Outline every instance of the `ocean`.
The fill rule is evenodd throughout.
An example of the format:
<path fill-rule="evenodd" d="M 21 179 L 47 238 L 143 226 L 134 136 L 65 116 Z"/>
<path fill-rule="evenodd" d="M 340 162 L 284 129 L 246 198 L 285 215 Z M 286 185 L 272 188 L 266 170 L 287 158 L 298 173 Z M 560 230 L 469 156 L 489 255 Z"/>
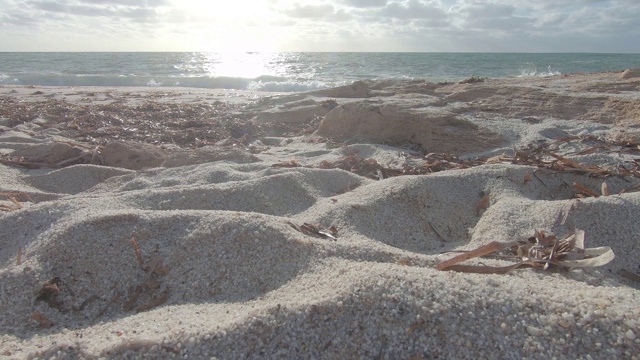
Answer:
<path fill-rule="evenodd" d="M 555 76 L 572 73 L 612 71 L 640 67 L 640 54 L 562 53 L 292 53 L 242 53 L 228 54 L 206 53 L 146 53 L 142 52 L 126 53 L 6 53 L 0 53 L 0 85 L 91 86 L 157 86 L 292 92 L 326 88 L 347 84 L 357 80 L 404 79 L 425 79 L 432 82 L 455 81 L 474 76 L 491 78 L 541 76 Z"/>

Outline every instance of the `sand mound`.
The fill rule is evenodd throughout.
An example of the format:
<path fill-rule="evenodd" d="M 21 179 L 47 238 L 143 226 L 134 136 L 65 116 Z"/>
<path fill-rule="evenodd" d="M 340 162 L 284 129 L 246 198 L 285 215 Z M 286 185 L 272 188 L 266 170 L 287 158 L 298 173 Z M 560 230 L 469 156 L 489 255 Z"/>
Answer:
<path fill-rule="evenodd" d="M 640 77 L 640 68 L 636 68 L 632 69 L 627 69 L 623 72 L 622 73 L 620 77 L 621 79 L 625 79 L 636 78 Z"/>
<path fill-rule="evenodd" d="M 292 137 L 259 137 L 246 144 L 206 146 L 195 149 L 128 143 L 116 157 L 119 165 L 149 167 L 139 170 L 92 164 L 48 167 L 76 154 L 53 157 L 49 163 L 29 167 L 8 161 L 5 155 L 17 151 L 34 152 L 41 160 L 59 153 L 41 150 L 73 147 L 92 153 L 97 144 L 84 144 L 82 136 L 62 141 L 63 124 L 52 122 L 36 126 L 19 124 L 0 132 L 0 216 L 0 354 L 8 358 L 370 358 L 636 358 L 640 351 L 640 285 L 637 281 L 640 225 L 640 174 L 638 145 L 623 136 L 637 130 L 613 119 L 617 126 L 559 118 L 555 109 L 525 119 L 487 110 L 480 100 L 497 101 L 502 86 L 526 88 L 545 84 L 547 93 L 559 93 L 588 80 L 612 90 L 629 84 L 605 74 L 564 79 L 489 80 L 473 84 L 377 83 L 372 102 L 343 102 L 325 116 L 317 135 L 366 138 L 373 142 L 338 146 L 315 135 Z M 495 241 L 528 240 L 538 229 L 559 236 L 584 229 L 587 247 L 609 246 L 616 258 L 602 267 L 579 269 L 519 269 L 504 275 L 438 271 L 435 267 L 443 252 L 471 250 Z M 246 102 L 247 112 L 226 114 L 254 119 L 260 113 L 322 104 L 317 95 L 297 94 Z M 429 154 L 374 142 L 419 142 L 427 151 L 450 152 L 463 156 Z M 475 265 L 504 266 L 514 262 L 504 258 L 484 258 L 469 261 Z M 611 93 L 607 100 L 637 101 L 637 94 Z M 570 95 L 588 100 L 593 94 L 586 92 Z M 425 175 L 399 176 L 405 170 Z M 308 228 L 333 233 L 336 239 Z"/>
<path fill-rule="evenodd" d="M 352 138 L 358 141 L 371 141 L 393 145 L 406 145 L 417 144 L 430 152 L 443 152 L 452 153 L 457 155 L 485 150 L 497 147 L 502 141 L 500 136 L 445 111 L 430 109 L 412 110 L 392 104 L 379 104 L 367 102 L 356 102 L 342 105 L 330 111 L 320 124 L 316 134 L 342 141 Z"/>
<path fill-rule="evenodd" d="M 142 143 L 132 142 L 115 141 L 107 143 L 102 152 L 103 162 L 104 165 L 124 168 L 134 170 L 139 170 L 145 168 L 150 168 L 160 166 L 164 161 L 166 156 L 161 150 L 154 146 Z"/>
<path fill-rule="evenodd" d="M 58 163 L 64 162 L 70 159 L 74 159 L 83 154 L 82 150 L 70 144 L 54 142 L 56 143 L 52 143 L 40 144 L 26 147 L 14 151 L 8 154 L 10 156 L 16 158 L 24 158 L 29 161 L 36 162 L 51 166 L 57 166 Z"/>
<path fill-rule="evenodd" d="M 365 98 L 370 96 L 370 91 L 369 87 L 366 82 L 361 81 L 357 81 L 353 83 L 354 84 L 329 89 L 312 92 L 308 93 L 311 95 L 330 98 Z"/>

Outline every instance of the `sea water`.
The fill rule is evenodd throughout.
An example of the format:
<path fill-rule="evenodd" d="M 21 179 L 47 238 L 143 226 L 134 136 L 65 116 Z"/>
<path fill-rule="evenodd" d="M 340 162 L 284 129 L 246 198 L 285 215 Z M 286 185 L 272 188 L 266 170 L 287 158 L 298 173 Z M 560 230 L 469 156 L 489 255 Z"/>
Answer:
<path fill-rule="evenodd" d="M 552 76 L 573 73 L 612 71 L 640 67 L 640 54 L 532 53 L 290 53 L 180 53 L 176 52 L 160 53 L 88 53 L 0 53 L 0 85 L 97 86 L 151 86 L 188 87 L 289 92 L 319 89 L 348 84 L 358 80 L 403 79 L 422 79 L 434 82 L 447 81 L 456 81 L 473 76 L 493 78 L 505 77 Z"/>

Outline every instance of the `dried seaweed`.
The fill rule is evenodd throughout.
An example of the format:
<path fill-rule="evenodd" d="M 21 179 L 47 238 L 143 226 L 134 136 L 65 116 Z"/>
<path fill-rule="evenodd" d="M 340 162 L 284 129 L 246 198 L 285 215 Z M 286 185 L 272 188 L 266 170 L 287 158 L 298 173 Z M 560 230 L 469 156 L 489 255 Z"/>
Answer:
<path fill-rule="evenodd" d="M 479 216 L 482 211 L 487 209 L 489 207 L 490 201 L 490 196 L 489 194 L 485 194 L 478 203 L 475 208 L 478 216 Z"/>
<path fill-rule="evenodd" d="M 88 98 L 89 103 L 71 103 L 63 100 L 49 99 L 45 101 L 21 101 L 11 96 L 0 96 L 0 117 L 9 119 L 14 126 L 38 118 L 46 119 L 41 127 L 58 129 L 75 140 L 71 145 L 81 150 L 79 155 L 61 161 L 56 164 L 45 164 L 27 159 L 0 156 L 0 164 L 30 168 L 53 167 L 62 167 L 80 163 L 101 164 L 100 153 L 101 146 L 112 140 L 129 140 L 159 145 L 170 144 L 191 148 L 219 144 L 223 142 L 249 146 L 249 151 L 256 151 L 250 145 L 255 140 L 265 136 L 300 136 L 314 130 L 319 122 L 317 118 L 302 124 L 293 124 L 270 122 L 259 122 L 252 120 L 259 108 L 219 101 L 214 102 L 198 101 L 187 103 L 162 101 L 168 94 L 159 92 L 144 95 L 122 94 L 132 101 L 126 102 L 124 97 L 106 93 L 109 103 L 94 103 Z M 509 163 L 600 177 L 619 176 L 630 176 L 640 178 L 640 163 L 637 159 L 619 163 L 616 167 L 588 165 L 555 153 L 551 150 L 562 144 L 577 142 L 587 147 L 573 155 L 600 153 L 640 154 L 640 144 L 621 141 L 613 141 L 594 136 L 571 136 L 514 150 L 513 154 L 474 159 L 461 159 L 451 154 L 437 154 L 431 153 L 421 156 L 422 164 L 412 165 L 407 162 L 399 167 L 393 168 L 381 165 L 374 159 L 360 157 L 349 145 L 340 145 L 344 157 L 335 161 L 324 161 L 314 167 L 328 169 L 340 168 L 373 179 L 380 180 L 403 175 L 424 175 L 442 171 L 468 168 L 492 163 Z M 276 167 L 297 167 L 301 166 L 295 159 L 272 165 Z M 524 184 L 531 180 L 531 175 L 525 175 Z M 471 77 L 466 81 L 482 81 L 476 77 Z M 330 148 L 332 139 L 324 139 Z M 0 210 L 11 211 L 5 204 Z M 323 140 L 316 138 L 310 138 L 311 142 Z M 328 102 L 327 107 L 336 105 Z"/>
<path fill-rule="evenodd" d="M 295 160 L 288 160 L 290 161 L 285 161 L 281 162 L 271 165 L 271 167 L 278 168 L 291 168 L 300 167 L 301 165 Z"/>
<path fill-rule="evenodd" d="M 160 289 L 161 284 L 158 278 L 165 276 L 170 270 L 162 264 L 162 258 L 158 256 L 154 257 L 149 264 L 149 266 L 145 268 L 141 251 L 135 239 L 135 236 L 131 236 L 130 242 L 133 246 L 137 261 L 140 266 L 147 274 L 142 282 L 136 285 L 130 286 L 128 290 L 128 299 L 124 302 L 122 307 L 124 311 L 129 311 L 134 310 L 138 312 L 144 311 L 160 305 L 167 301 L 169 293 L 167 288 L 160 295 L 156 296 L 156 292 Z M 150 298 L 146 303 L 136 306 L 136 305 L 143 296 Z"/>
<path fill-rule="evenodd" d="M 461 158 L 448 153 L 429 153 L 421 157 L 422 162 L 412 166 L 407 162 L 396 168 L 382 166 L 375 159 L 362 157 L 350 147 L 346 145 L 340 146 L 344 156 L 334 161 L 324 160 L 315 166 L 311 165 L 305 167 L 325 169 L 342 169 L 371 179 L 380 180 L 392 177 L 406 175 L 426 175 L 442 171 L 464 169 L 489 164 L 509 163 L 518 165 L 533 166 L 554 171 L 581 174 L 604 178 L 612 176 L 628 176 L 640 178 L 640 163 L 634 160 L 628 162 L 628 166 L 607 167 L 583 164 L 547 150 L 558 143 L 578 140 L 585 142 L 585 138 L 564 138 L 556 141 L 522 149 L 514 149 L 513 155 L 501 155 L 470 160 Z M 613 143 L 604 143 L 591 151 L 611 151 L 620 152 L 621 145 Z M 536 171 L 523 174 L 523 184 L 526 185 L 534 177 L 546 187 L 548 186 L 537 176 Z M 295 160 L 273 164 L 272 167 L 298 167 L 303 166 Z M 597 193 L 583 186 L 578 188 L 578 193 L 587 196 L 597 196 Z M 640 155 L 640 150 L 635 149 L 638 145 L 625 147 L 627 154 L 635 151 Z M 628 191 L 636 191 L 639 187 L 631 187 Z"/>
<path fill-rule="evenodd" d="M 5 211 L 9 212 L 18 210 L 24 208 L 20 201 L 24 202 L 29 201 L 35 203 L 28 193 L 20 192 L 0 192 L 0 196 L 8 199 L 13 205 L 0 204 L 0 211 Z"/>
<path fill-rule="evenodd" d="M 447 170 L 462 169 L 480 165 L 485 162 L 478 160 L 463 160 L 451 154 L 445 154 L 429 153 L 423 157 L 424 161 L 420 166 L 412 166 L 406 163 L 398 168 L 393 168 L 382 166 L 374 159 L 361 157 L 357 153 L 346 151 L 349 154 L 335 161 L 324 160 L 315 167 L 325 169 L 340 169 L 352 172 L 362 176 L 377 180 L 381 180 L 386 178 L 404 175 L 422 175 Z"/>
<path fill-rule="evenodd" d="M 499 242 L 495 241 L 470 251 L 466 251 L 449 259 L 439 262 L 436 266 L 437 270 L 455 271 L 473 273 L 504 274 L 521 267 L 530 267 L 547 269 L 553 266 L 561 268 L 588 267 L 595 267 L 604 265 L 612 261 L 615 256 L 610 247 L 584 248 L 584 231 L 577 229 L 561 238 L 551 235 L 547 236 L 543 231 L 536 231 L 534 236 L 524 241 Z M 518 262 L 507 266 L 459 265 L 459 263 L 473 258 L 487 256 L 492 254 L 499 255 L 503 259 L 512 259 Z"/>
<path fill-rule="evenodd" d="M 167 301 L 168 297 L 168 289 L 166 289 L 166 290 L 159 294 L 158 296 L 154 297 L 146 303 L 135 308 L 135 312 L 140 312 L 152 309 L 153 308 L 159 306 L 163 304 Z"/>
<path fill-rule="evenodd" d="M 18 266 L 22 264 L 22 260 L 23 254 L 22 247 L 20 246 L 18 246 L 16 261 L 16 265 Z"/>
<path fill-rule="evenodd" d="M 47 303 L 50 307 L 62 310 L 63 306 L 63 302 L 59 297 L 60 291 L 61 279 L 56 276 L 45 282 L 43 284 L 41 288 L 37 293 L 35 299 L 35 303 L 43 302 Z"/>
<path fill-rule="evenodd" d="M 447 241 L 445 237 L 434 227 L 432 223 L 428 222 L 428 224 L 430 227 L 438 237 L 441 241 L 445 242 Z"/>
<path fill-rule="evenodd" d="M 618 272 L 618 274 L 630 280 L 640 283 L 640 275 L 634 273 L 624 269 L 620 269 Z"/>
<path fill-rule="evenodd" d="M 576 196 L 579 197 L 597 197 L 600 195 L 579 182 L 574 182 L 573 185 L 574 189 L 577 191 Z"/>
<path fill-rule="evenodd" d="M 287 223 L 292 227 L 298 231 L 304 234 L 318 237 L 325 238 L 337 241 L 337 237 L 338 231 L 335 226 L 331 226 L 327 228 L 323 228 L 320 224 L 303 223 L 303 225 L 299 226 L 292 222 L 288 221 Z"/>
<path fill-rule="evenodd" d="M 63 100 L 51 99 L 44 101 L 21 101 L 12 96 L 0 96 L 0 117 L 10 120 L 13 126 L 39 118 L 48 120 L 41 127 L 53 128 L 63 131 L 77 140 L 94 145 L 102 145 L 111 140 L 129 140 L 159 145 L 170 144 L 191 148 L 213 145 L 221 141 L 228 140 L 245 145 L 249 144 L 255 139 L 266 136 L 297 136 L 314 132 L 320 119 L 312 119 L 305 123 L 294 123 L 258 122 L 252 120 L 256 112 L 244 110 L 243 105 L 220 101 L 171 102 L 163 101 L 167 94 L 159 93 L 146 93 L 143 101 L 135 101 L 135 94 L 124 94 L 129 102 L 107 93 L 108 103 L 96 103 L 87 97 L 87 103 L 74 103 Z"/>
<path fill-rule="evenodd" d="M 40 327 L 44 328 L 48 328 L 53 326 L 55 324 L 50 320 L 45 316 L 45 315 L 38 311 L 34 311 L 31 315 L 30 317 L 31 319 L 36 321 Z"/>
<path fill-rule="evenodd" d="M 131 245 L 132 244 L 136 258 L 137 261 L 141 268 L 144 269 L 144 263 L 142 255 L 139 247 L 135 239 L 136 238 L 132 236 L 130 240 Z"/>

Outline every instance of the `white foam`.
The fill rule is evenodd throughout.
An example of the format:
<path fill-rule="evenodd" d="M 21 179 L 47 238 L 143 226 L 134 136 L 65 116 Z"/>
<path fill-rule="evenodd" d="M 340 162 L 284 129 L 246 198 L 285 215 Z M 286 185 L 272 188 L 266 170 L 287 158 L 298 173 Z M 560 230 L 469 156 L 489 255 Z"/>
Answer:
<path fill-rule="evenodd" d="M 522 69 L 521 74 L 517 76 L 520 77 L 539 77 L 558 76 L 563 74 L 558 70 L 549 65 L 547 69 L 547 71 L 538 71 L 537 67 L 535 66 L 531 69 Z"/>

